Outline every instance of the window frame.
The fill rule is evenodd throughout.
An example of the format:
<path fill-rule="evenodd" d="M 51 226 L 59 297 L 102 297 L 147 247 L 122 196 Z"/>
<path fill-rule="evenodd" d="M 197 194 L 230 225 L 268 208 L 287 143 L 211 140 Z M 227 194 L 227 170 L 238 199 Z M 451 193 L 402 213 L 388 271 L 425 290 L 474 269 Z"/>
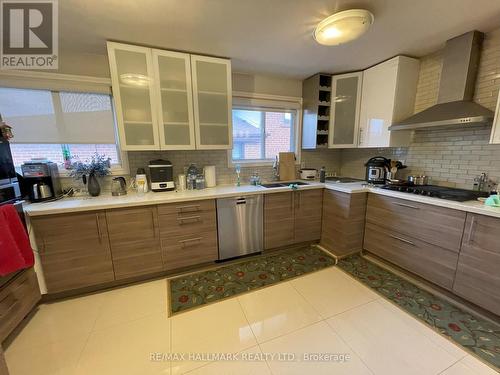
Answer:
<path fill-rule="evenodd" d="M 118 135 L 118 128 L 115 98 L 112 92 L 111 81 L 109 78 L 76 75 L 55 73 L 15 70 L 0 71 L 0 86 L 5 87 L 19 89 L 40 90 L 44 90 L 52 92 L 57 91 L 62 91 L 79 93 L 100 94 L 105 94 L 110 96 L 113 115 L 113 120 L 115 128 L 115 142 L 118 154 L 120 158 L 121 164 L 116 164 L 111 166 L 110 171 L 110 175 L 117 175 L 130 174 L 128 156 L 127 152 L 122 149 L 120 143 L 120 139 Z M 69 177 L 71 172 L 65 168 L 61 168 L 58 164 L 59 177 Z"/>
<path fill-rule="evenodd" d="M 296 158 L 295 165 L 300 165 L 301 161 L 301 145 L 302 123 L 302 98 L 252 93 L 242 92 L 233 92 L 233 101 L 231 115 L 234 109 L 283 112 L 287 113 L 295 111 L 295 115 L 296 119 L 293 127 L 294 147 L 294 151 Z M 234 139 L 233 142 L 233 148 L 227 150 L 227 154 L 228 168 L 234 168 L 237 164 L 243 168 L 248 167 L 255 167 L 272 166 L 275 159 L 259 159 L 233 160 L 232 153 L 234 146 Z"/>

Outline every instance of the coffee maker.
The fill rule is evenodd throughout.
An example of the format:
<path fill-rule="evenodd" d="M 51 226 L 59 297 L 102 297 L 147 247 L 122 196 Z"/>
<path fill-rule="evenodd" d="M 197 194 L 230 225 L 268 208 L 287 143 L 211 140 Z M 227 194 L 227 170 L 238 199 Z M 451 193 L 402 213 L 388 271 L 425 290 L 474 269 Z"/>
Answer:
<path fill-rule="evenodd" d="M 21 166 L 22 176 L 22 189 L 24 194 L 26 194 L 31 202 L 40 202 L 62 198 L 62 191 L 59 177 L 57 164 L 49 161 L 28 161 Z"/>

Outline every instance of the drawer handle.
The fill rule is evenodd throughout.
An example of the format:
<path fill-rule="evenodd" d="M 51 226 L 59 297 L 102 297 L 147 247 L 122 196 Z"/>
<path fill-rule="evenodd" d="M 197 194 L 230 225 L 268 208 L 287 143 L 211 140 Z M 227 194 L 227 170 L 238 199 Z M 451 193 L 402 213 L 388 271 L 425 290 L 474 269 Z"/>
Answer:
<path fill-rule="evenodd" d="M 184 245 L 195 242 L 198 242 L 202 240 L 202 237 L 197 237 L 199 238 L 195 238 L 183 240 L 178 241 L 182 246 L 186 246 Z"/>
<path fill-rule="evenodd" d="M 177 208 L 179 213 L 181 213 L 185 211 L 185 210 L 190 211 L 199 211 L 200 209 L 200 205 L 188 205 L 186 206 L 182 206 Z"/>
<path fill-rule="evenodd" d="M 182 217 L 177 218 L 177 221 L 178 219 L 180 225 L 184 224 L 184 221 L 189 221 L 193 220 L 195 221 L 199 221 L 201 220 L 201 216 L 197 215 L 199 216 Z"/>
<path fill-rule="evenodd" d="M 399 203 L 394 202 L 394 204 L 399 206 L 413 209 L 420 209 L 420 207 L 415 206 L 407 204 Z"/>
<path fill-rule="evenodd" d="M 392 238 L 408 244 L 414 246 L 415 246 L 417 245 L 413 242 L 397 236 L 392 235 L 388 235 Z"/>

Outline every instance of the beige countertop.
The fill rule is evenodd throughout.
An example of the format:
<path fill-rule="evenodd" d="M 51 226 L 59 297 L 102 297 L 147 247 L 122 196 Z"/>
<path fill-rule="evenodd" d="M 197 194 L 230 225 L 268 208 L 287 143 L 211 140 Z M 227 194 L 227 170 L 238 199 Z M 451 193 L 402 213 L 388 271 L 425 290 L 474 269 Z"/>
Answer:
<path fill-rule="evenodd" d="M 221 185 L 216 187 L 199 190 L 163 192 L 151 192 L 141 195 L 129 192 L 126 196 L 113 197 L 109 193 L 96 197 L 86 197 L 64 198 L 57 201 L 25 205 L 25 211 L 30 217 L 44 215 L 96 210 L 118 208 L 190 201 L 221 198 L 242 195 L 265 194 L 289 191 L 290 187 L 266 188 L 259 186 L 244 185 L 240 186 L 228 185 Z M 400 192 L 391 191 L 369 186 L 362 182 L 346 183 L 322 183 L 309 181 L 307 186 L 300 186 L 299 190 L 324 188 L 351 194 L 369 192 L 422 203 L 496 217 L 500 218 L 500 208 L 490 207 L 485 206 L 482 202 L 476 201 L 456 202 L 442 199 L 427 197 Z"/>
<path fill-rule="evenodd" d="M 129 191 L 127 195 L 121 196 L 112 196 L 109 192 L 96 197 L 84 197 L 64 198 L 56 201 L 28 204 L 23 208 L 30 217 L 44 215 L 96 210 L 162 204 L 179 202 L 221 198 L 243 195 L 266 194 L 286 191 L 290 191 L 290 187 L 270 188 L 265 188 L 261 186 L 244 185 L 240 186 L 230 185 L 220 185 L 215 187 L 201 190 L 170 191 L 164 192 L 150 192 L 140 195 Z M 300 190 L 324 188 L 324 184 L 315 182 L 311 182 L 307 185 L 299 186 Z"/>

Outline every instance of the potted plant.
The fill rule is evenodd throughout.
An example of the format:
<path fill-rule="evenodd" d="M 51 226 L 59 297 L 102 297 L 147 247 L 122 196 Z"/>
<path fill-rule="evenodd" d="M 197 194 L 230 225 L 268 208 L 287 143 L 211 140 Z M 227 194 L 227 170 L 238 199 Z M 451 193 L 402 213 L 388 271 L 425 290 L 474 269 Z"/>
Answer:
<path fill-rule="evenodd" d="M 110 174 L 110 158 L 96 152 L 92 157 L 90 161 L 82 162 L 78 160 L 71 164 L 71 169 L 70 176 L 76 179 L 82 179 L 83 183 L 87 184 L 87 188 L 90 195 L 94 197 L 100 195 L 101 189 L 97 177 L 103 177 Z"/>

